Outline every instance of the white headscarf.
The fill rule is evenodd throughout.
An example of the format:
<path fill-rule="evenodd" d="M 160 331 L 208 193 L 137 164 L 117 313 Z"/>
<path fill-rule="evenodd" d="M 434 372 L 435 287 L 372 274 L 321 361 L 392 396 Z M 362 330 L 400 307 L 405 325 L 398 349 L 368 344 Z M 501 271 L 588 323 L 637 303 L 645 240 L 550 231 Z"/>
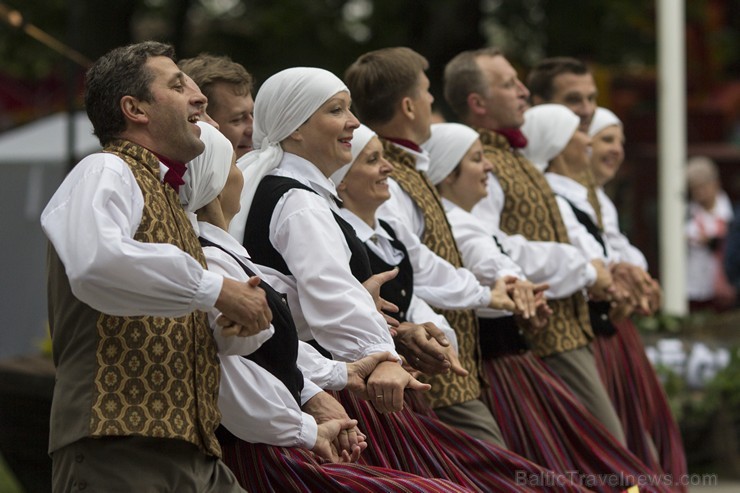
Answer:
<path fill-rule="evenodd" d="M 243 210 L 247 213 L 261 179 L 280 164 L 283 154 L 280 142 L 289 136 L 305 122 L 330 98 L 341 91 L 349 92 L 345 84 L 332 73 L 323 69 L 307 67 L 296 67 L 281 71 L 267 79 L 262 85 L 255 98 L 253 142 L 254 150 L 241 157 L 238 164 L 244 173 L 245 181 L 241 204 Z"/>
<path fill-rule="evenodd" d="M 351 162 L 343 166 L 332 174 L 330 178 L 334 183 L 335 185 L 339 185 L 349 171 L 356 160 L 366 146 L 377 134 L 367 126 L 361 124 L 358 128 L 354 130 L 351 146 L 352 160 Z"/>
<path fill-rule="evenodd" d="M 578 116 L 565 106 L 560 104 L 542 104 L 533 107 L 525 111 L 525 121 L 521 129 L 528 142 L 526 147 L 522 149 L 522 153 L 542 172 L 547 168 L 549 161 L 561 153 L 573 136 L 580 124 L 580 120 Z"/>
<path fill-rule="evenodd" d="M 593 137 L 606 128 L 613 125 L 622 126 L 621 120 L 610 110 L 602 107 L 598 107 L 595 112 L 588 131 L 589 136 Z"/>
<path fill-rule="evenodd" d="M 478 132 L 465 125 L 457 123 L 437 123 L 431 125 L 431 137 L 420 146 L 429 153 L 430 163 L 427 173 L 429 178 L 434 185 L 439 184 L 454 170 L 479 137 Z"/>
<path fill-rule="evenodd" d="M 198 125 L 201 130 L 200 139 L 205 143 L 205 149 L 203 153 L 188 163 L 188 168 L 183 177 L 184 183 L 181 188 L 180 195 L 183 204 L 188 212 L 195 212 L 215 199 L 221 192 L 226 184 L 234 153 L 233 147 L 230 142 L 218 129 L 207 123 L 199 121 Z"/>

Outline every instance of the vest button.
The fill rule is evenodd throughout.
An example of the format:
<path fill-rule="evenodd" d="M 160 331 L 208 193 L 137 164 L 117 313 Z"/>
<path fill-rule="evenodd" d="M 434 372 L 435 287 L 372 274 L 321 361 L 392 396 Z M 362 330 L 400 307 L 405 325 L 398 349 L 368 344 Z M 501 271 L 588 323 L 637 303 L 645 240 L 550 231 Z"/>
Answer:
<path fill-rule="evenodd" d="M 405 312 L 401 311 L 400 313 L 399 311 L 399 315 L 401 318 L 405 318 Z"/>
<path fill-rule="evenodd" d="M 82 454 L 77 454 L 75 457 L 75 462 L 80 463 L 82 463 L 84 459 L 84 455 Z"/>
<path fill-rule="evenodd" d="M 608 320 L 608 315 L 604 314 L 601 314 L 601 320 L 605 321 Z"/>
<path fill-rule="evenodd" d="M 405 289 L 401 289 L 400 294 L 402 295 L 400 296 L 406 297 L 407 293 Z"/>

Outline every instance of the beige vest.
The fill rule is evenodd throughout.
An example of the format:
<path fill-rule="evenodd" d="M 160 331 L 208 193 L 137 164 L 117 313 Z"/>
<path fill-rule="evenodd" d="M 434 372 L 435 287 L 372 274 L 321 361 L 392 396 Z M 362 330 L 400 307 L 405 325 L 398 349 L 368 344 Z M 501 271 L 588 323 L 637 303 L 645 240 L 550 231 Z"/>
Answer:
<path fill-rule="evenodd" d="M 184 440 L 194 444 L 206 453 L 220 457 L 221 451 L 214 432 L 220 420 L 217 404 L 220 371 L 216 348 L 205 312 L 197 311 L 182 317 L 172 318 L 143 316 L 121 317 L 98 312 L 73 296 L 63 265 L 51 246 L 49 256 L 49 318 L 53 333 L 53 351 L 57 372 L 52 411 L 50 452 L 84 437 L 127 436 L 131 435 Z M 122 158 L 129 165 L 143 194 L 145 203 L 141 223 L 133 239 L 146 243 L 170 243 L 188 253 L 205 267 L 205 259 L 197 238 L 174 190 L 159 180 L 159 161 L 151 152 L 130 142 L 118 140 L 104 149 Z"/>
<path fill-rule="evenodd" d="M 505 194 L 504 208 L 501 212 L 500 227 L 503 232 L 510 234 L 522 234 L 527 240 L 570 243 L 555 197 L 542 173 L 525 158 L 511 149 L 506 138 L 494 132 L 479 129 L 485 155 L 492 162 L 496 176 Z M 535 330 L 527 326 L 522 327 L 529 346 L 536 355 L 542 357 L 579 348 L 587 345 L 593 337 L 586 300 L 581 293 L 577 292 L 569 297 L 555 300 L 548 300 L 548 304 L 553 311 L 545 328 Z"/>
<path fill-rule="evenodd" d="M 389 141 L 383 139 L 385 157 L 394 164 L 394 170 L 391 176 L 410 197 L 423 213 L 424 219 L 424 233 L 421 241 L 436 254 L 456 267 L 462 267 L 461 257 L 453 236 L 437 191 L 425 174 L 416 170 L 414 157 Z M 468 401 L 479 397 L 481 388 L 480 355 L 477 318 L 472 310 L 438 310 L 448 321 L 455 331 L 458 341 L 460 362 L 470 373 L 465 377 L 455 375 L 450 372 L 448 374 L 422 377 L 425 382 L 431 384 L 432 388 L 426 395 L 432 407 L 443 407 Z"/>

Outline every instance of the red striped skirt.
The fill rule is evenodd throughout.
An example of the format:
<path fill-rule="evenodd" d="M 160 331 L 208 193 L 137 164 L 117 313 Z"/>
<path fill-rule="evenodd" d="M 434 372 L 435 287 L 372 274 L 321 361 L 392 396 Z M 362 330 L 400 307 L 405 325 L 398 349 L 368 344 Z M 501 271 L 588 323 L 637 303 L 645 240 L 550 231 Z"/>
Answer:
<path fill-rule="evenodd" d="M 598 370 L 622 423 L 630 450 L 646 463 L 677 478 L 683 477 L 688 473 L 683 445 L 679 428 L 672 414 L 663 388 L 652 365 L 646 355 L 642 341 L 631 319 L 626 319 L 616 324 L 618 333 L 611 337 L 597 337 L 593 344 L 595 358 Z"/>
<path fill-rule="evenodd" d="M 649 478 L 658 478 L 659 472 L 653 471 L 628 450 L 619 444 L 603 426 L 595 420 L 567 388 L 564 383 L 530 352 L 511 354 L 484 360 L 483 368 L 490 383 L 484 390 L 484 399 L 498 422 L 507 444 L 511 450 L 551 470 L 571 473 L 584 480 L 583 484 L 596 491 L 608 492 L 622 490 Z M 640 485 L 640 491 L 673 491 L 662 484 L 651 485 Z"/>
<path fill-rule="evenodd" d="M 417 414 L 405 409 L 400 412 L 389 414 L 379 414 L 370 403 L 359 399 L 349 392 L 343 391 L 336 395 L 351 417 L 359 421 L 359 428 L 367 435 L 368 447 L 363 453 L 359 463 L 405 471 L 419 476 L 443 478 L 477 491 L 489 492 L 560 491 L 580 492 L 589 490 L 573 483 L 567 477 L 555 473 L 511 452 L 474 438 L 425 414 Z"/>
<path fill-rule="evenodd" d="M 355 492 L 366 493 L 388 492 L 411 493 L 469 493 L 473 491 L 452 482 L 441 479 L 422 478 L 405 472 L 356 464 L 345 464 L 323 463 L 310 452 L 302 449 L 269 446 L 262 444 L 253 444 L 237 440 L 223 445 L 223 460 L 234 473 L 243 487 L 248 491 L 254 493 L 270 492 L 281 493 L 335 493 Z"/>

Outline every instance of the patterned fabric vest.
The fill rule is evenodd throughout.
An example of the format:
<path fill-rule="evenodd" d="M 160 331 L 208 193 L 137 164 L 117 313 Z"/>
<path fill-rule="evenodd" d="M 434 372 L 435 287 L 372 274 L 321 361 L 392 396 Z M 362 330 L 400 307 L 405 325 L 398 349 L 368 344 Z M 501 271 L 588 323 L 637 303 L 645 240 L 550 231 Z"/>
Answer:
<path fill-rule="evenodd" d="M 425 227 L 421 241 L 436 254 L 456 267 L 462 267 L 462 259 L 454 239 L 438 193 L 425 174 L 416 170 L 414 157 L 389 141 L 382 139 L 385 156 L 395 166 L 391 176 L 410 197 L 423 213 Z M 442 407 L 465 402 L 479 397 L 483 378 L 480 372 L 481 366 L 477 318 L 473 310 L 439 310 L 455 330 L 458 341 L 460 363 L 470 372 L 467 377 L 450 374 L 430 376 L 423 376 L 424 381 L 432 385 L 432 389 L 426 394 L 432 407 Z"/>
<path fill-rule="evenodd" d="M 520 234 L 532 241 L 547 241 L 565 243 L 569 242 L 566 229 L 562 220 L 555 197 L 542 173 L 537 170 L 527 159 L 512 150 L 504 137 L 494 132 L 479 129 L 485 155 L 493 164 L 495 174 L 505 194 L 504 208 L 501 212 L 500 227 L 503 232 L 510 234 Z M 541 357 L 576 349 L 587 345 L 594 335 L 589 322 L 589 311 L 584 296 L 579 291 L 569 297 L 555 300 L 547 300 L 553 311 L 545 328 L 535 330 L 530 327 L 523 327 L 527 342 L 534 353 Z"/>
<path fill-rule="evenodd" d="M 54 399 L 64 401 L 57 428 L 63 428 L 68 423 L 74 434 L 93 437 L 116 436 L 141 436 L 184 440 L 194 444 L 205 453 L 220 457 L 221 450 L 214 433 L 220 419 L 217 403 L 220 373 L 216 347 L 205 312 L 196 311 L 183 317 L 172 318 L 145 316 L 126 317 L 110 315 L 96 311 L 73 296 L 61 262 L 51 247 L 50 252 L 50 310 L 54 331 L 55 358 L 62 353 L 61 363 L 66 370 L 79 371 L 79 387 L 65 380 L 64 387 L 73 391 L 55 393 Z M 118 140 L 108 145 L 104 150 L 121 158 L 128 164 L 143 194 L 145 203 L 140 225 L 134 237 L 136 241 L 147 243 L 169 243 L 185 251 L 205 267 L 205 259 L 197 238 L 174 190 L 160 181 L 158 159 L 149 151 L 130 142 Z M 60 441 L 83 438 L 60 429 Z M 67 396 L 61 394 L 79 392 L 85 395 Z M 78 415 L 73 417 L 69 409 L 76 410 Z"/>

